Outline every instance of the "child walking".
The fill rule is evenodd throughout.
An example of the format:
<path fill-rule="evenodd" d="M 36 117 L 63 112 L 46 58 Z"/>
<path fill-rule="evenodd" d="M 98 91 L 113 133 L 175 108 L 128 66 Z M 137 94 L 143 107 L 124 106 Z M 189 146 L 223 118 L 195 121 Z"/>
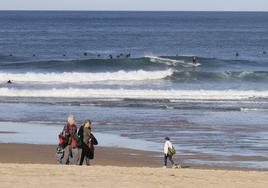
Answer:
<path fill-rule="evenodd" d="M 166 168 L 167 166 L 167 159 L 169 159 L 172 165 L 172 168 L 178 168 L 178 167 L 174 162 L 172 158 L 173 156 L 176 152 L 176 151 L 171 142 L 169 137 L 167 137 L 165 138 L 164 151 L 164 164 L 163 168 Z"/>

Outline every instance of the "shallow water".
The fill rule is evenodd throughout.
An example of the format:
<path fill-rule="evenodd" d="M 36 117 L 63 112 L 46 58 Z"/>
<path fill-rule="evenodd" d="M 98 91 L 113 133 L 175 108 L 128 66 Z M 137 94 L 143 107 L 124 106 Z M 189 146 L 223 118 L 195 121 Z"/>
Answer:
<path fill-rule="evenodd" d="M 232 164 L 236 167 L 252 167 L 260 168 L 258 157 L 267 160 L 267 156 L 268 130 L 266 125 L 261 121 L 250 122 L 241 115 L 242 114 L 252 120 L 253 116 L 256 120 L 267 120 L 266 112 L 262 115 L 258 112 L 217 112 L 213 111 L 209 112 L 203 112 L 199 110 L 188 110 L 160 109 L 124 107 L 109 107 L 57 105 L 34 103 L 16 103 L 6 104 L 2 103 L 0 107 L 0 113 L 6 115 L 1 118 L 1 127 L 0 131 L 18 131 L 18 134 L 0 134 L 0 142 L 28 143 L 45 144 L 57 144 L 57 135 L 62 129 L 65 122 L 65 118 L 72 112 L 78 118 L 78 125 L 85 118 L 92 117 L 93 123 L 93 129 L 100 140 L 100 145 L 110 147 L 122 147 L 145 150 L 162 152 L 162 149 L 165 136 L 170 136 L 177 150 L 179 155 L 186 155 L 191 156 L 183 162 L 195 163 L 196 161 L 192 159 L 192 154 L 212 157 L 215 161 L 200 158 L 200 164 L 213 164 L 218 162 L 219 165 Z M 231 158 L 231 156 L 240 156 L 236 166 Z M 223 121 L 226 117 L 226 113 L 231 113 L 227 116 L 231 119 Z M 247 161 L 243 158 L 247 157 L 254 158 Z M 42 132 L 42 137 L 38 136 L 38 131 Z M 243 121 L 236 119 L 240 116 Z M 19 122 L 21 123 L 13 123 L 9 121 Z M 267 168 L 264 164 L 261 168 Z M 5 113 L 8 108 L 9 113 Z M 233 117 L 237 121 L 232 121 Z M 262 163 L 268 163 L 263 160 Z M 233 122 L 232 126 L 229 122 Z M 251 123 L 255 123 L 253 127 Z"/>
<path fill-rule="evenodd" d="M 0 131 L 7 132 L 0 135 L 0 143 L 9 143 L 32 144 L 39 144 L 44 145 L 49 144 L 58 145 L 58 134 L 62 131 L 62 127 L 57 125 L 49 125 L 33 123 L 26 123 L 4 122 L 0 122 Z M 111 147 L 128 148 L 149 151 L 147 150 L 154 151 L 160 151 L 159 144 L 143 140 L 129 139 L 115 134 L 101 133 L 97 132 L 93 132 L 99 143 L 99 146 L 106 147 Z"/>

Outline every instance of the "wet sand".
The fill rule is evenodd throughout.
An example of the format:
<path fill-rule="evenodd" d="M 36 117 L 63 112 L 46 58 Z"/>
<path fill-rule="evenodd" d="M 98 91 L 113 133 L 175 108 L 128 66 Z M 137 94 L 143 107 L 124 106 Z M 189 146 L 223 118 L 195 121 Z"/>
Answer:
<path fill-rule="evenodd" d="M 130 167 L 163 167 L 163 153 L 158 152 L 144 151 L 131 149 L 119 148 L 115 148 L 101 147 L 97 146 L 95 153 L 95 159 L 90 161 L 92 165 L 98 165 Z M 8 163 L 31 164 L 57 164 L 55 157 L 56 145 L 44 145 L 22 144 L 8 144 L 0 143 L 0 151 L 2 151 L 0 157 L 0 163 Z M 220 166 L 215 165 L 211 166 L 207 165 L 189 164 L 185 163 L 185 159 L 196 159 L 209 160 L 213 161 L 216 160 L 213 156 L 196 153 L 190 153 L 189 151 L 187 155 L 175 155 L 173 159 L 174 159 L 175 163 L 182 165 L 183 168 L 200 169 L 214 169 L 248 171 L 248 170 L 267 171 L 267 170 L 256 169 L 252 168 L 243 168 Z M 238 160 L 241 161 L 245 160 L 249 160 L 249 157 L 245 158 L 240 156 L 233 156 L 229 159 L 234 161 Z M 267 161 L 267 158 L 251 157 L 250 156 L 250 160 Z"/>
<path fill-rule="evenodd" d="M 128 149 L 120 148 L 116 148 L 96 147 L 95 155 L 95 159 L 90 164 L 97 165 L 102 165 L 123 166 L 142 167 L 140 166 L 153 167 L 162 166 L 162 154 L 155 152 L 150 152 Z M 0 144 L 0 151 L 2 151 L 0 157 L 0 163 L 9 163 L 32 164 L 57 164 L 55 157 L 56 145 L 43 145 L 21 144 Z"/>

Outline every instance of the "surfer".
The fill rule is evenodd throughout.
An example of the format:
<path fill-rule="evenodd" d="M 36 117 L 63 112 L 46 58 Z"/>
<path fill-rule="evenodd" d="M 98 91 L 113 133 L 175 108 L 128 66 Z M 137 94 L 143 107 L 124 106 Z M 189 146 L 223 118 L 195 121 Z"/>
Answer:
<path fill-rule="evenodd" d="M 109 58 L 112 59 L 113 59 L 113 57 L 110 53 Z"/>
<path fill-rule="evenodd" d="M 97 54 L 97 57 L 101 57 L 101 55 L 99 54 Z"/>
<path fill-rule="evenodd" d="M 12 82 L 13 81 L 9 80 L 8 79 L 7 84 L 12 84 Z"/>
<path fill-rule="evenodd" d="M 263 55 L 267 54 L 266 53 L 266 51 L 263 51 Z"/>
<path fill-rule="evenodd" d="M 34 57 L 37 55 L 33 54 L 33 58 Z"/>
<path fill-rule="evenodd" d="M 84 56 L 87 56 L 87 53 L 85 51 Z"/>
<path fill-rule="evenodd" d="M 132 54 L 128 53 L 126 54 L 126 58 L 128 58 L 132 56 L 130 55 Z"/>
<path fill-rule="evenodd" d="M 194 56 L 192 60 L 193 64 L 196 64 L 197 62 L 197 58 Z"/>
<path fill-rule="evenodd" d="M 239 55 L 238 51 L 237 53 L 236 51 L 236 57 L 240 56 Z"/>

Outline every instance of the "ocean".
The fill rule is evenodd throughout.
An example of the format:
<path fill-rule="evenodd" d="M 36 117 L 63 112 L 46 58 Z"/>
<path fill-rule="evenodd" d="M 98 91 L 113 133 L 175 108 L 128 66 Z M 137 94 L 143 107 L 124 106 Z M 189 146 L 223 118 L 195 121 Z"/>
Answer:
<path fill-rule="evenodd" d="M 79 125 L 83 119 L 88 118 L 93 120 L 94 131 L 104 139 L 105 146 L 114 146 L 157 151 L 162 151 L 164 137 L 170 136 L 180 155 L 189 156 L 184 162 L 190 164 L 215 165 L 219 166 L 268 169 L 268 32 L 268 13 L 250 12 L 123 12 L 49 11 L 0 11 L 0 111 L 1 131 L 11 131 L 30 128 L 34 131 L 21 136 L 0 134 L 0 142 L 12 142 L 41 143 L 36 136 L 40 130 L 44 134 L 53 135 L 42 140 L 43 144 L 57 143 L 57 136 L 69 114 L 75 114 Z M 45 131 L 44 125 L 49 128 L 54 127 L 51 131 Z M 192 58 L 197 56 L 197 64 L 193 63 Z M 13 84 L 6 84 L 9 79 Z"/>

